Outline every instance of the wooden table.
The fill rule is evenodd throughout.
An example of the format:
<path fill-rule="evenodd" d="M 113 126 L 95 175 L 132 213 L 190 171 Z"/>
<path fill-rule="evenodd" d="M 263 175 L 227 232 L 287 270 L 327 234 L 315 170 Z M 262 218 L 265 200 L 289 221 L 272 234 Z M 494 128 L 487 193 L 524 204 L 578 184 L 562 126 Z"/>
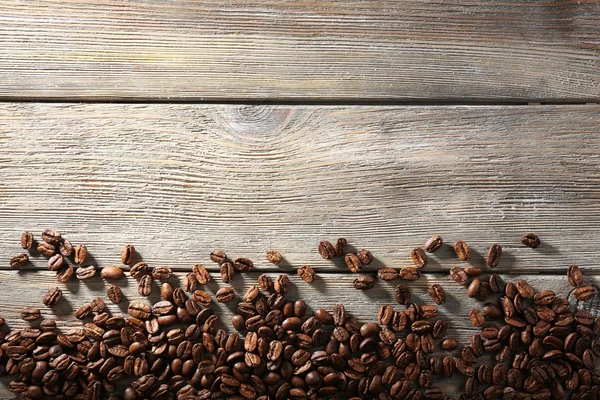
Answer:
<path fill-rule="evenodd" d="M 600 5 L 596 0 L 579 2 L 475 0 L 471 2 L 354 0 L 301 2 L 285 1 L 80 1 L 0 0 L 0 242 L 1 276 L 0 311 L 12 329 L 26 326 L 18 317 L 21 305 L 40 305 L 44 316 L 57 318 L 60 328 L 81 325 L 71 314 L 80 304 L 104 293 L 107 284 L 99 280 L 58 284 L 40 256 L 21 271 L 9 270 L 8 259 L 19 250 L 20 232 L 56 228 L 74 243 L 86 243 L 98 267 L 119 263 L 120 247 L 132 242 L 148 264 L 172 266 L 177 283 L 195 263 L 204 263 L 218 278 L 218 267 L 207 258 L 212 248 L 224 248 L 232 257 L 245 256 L 255 261 L 255 272 L 237 276 L 232 286 L 241 294 L 262 273 L 289 273 L 293 283 L 291 297 L 303 296 L 314 310 L 344 301 L 349 311 L 363 321 L 373 320 L 381 304 L 393 303 L 392 288 L 399 282 L 378 282 L 373 290 L 362 292 L 351 289 L 353 276 L 340 261 L 324 261 L 315 250 L 319 240 L 346 237 L 355 249 L 369 248 L 377 259 L 364 272 L 372 275 L 381 266 L 401 267 L 410 264 L 409 251 L 437 233 L 450 243 L 463 238 L 475 252 L 471 265 L 481 266 L 489 245 L 496 242 L 505 246 L 498 272 L 509 281 L 525 277 L 537 288 L 551 288 L 565 295 L 568 289 L 563 273 L 569 264 L 580 264 L 589 282 L 597 282 L 600 211 Z M 447 270 L 459 262 L 447 246 L 433 256 L 422 278 L 411 286 L 418 302 L 427 302 L 427 287 L 436 281 L 446 286 L 450 300 L 440 309 L 451 325 L 451 332 L 463 345 L 474 331 L 465 315 L 479 303 L 466 297 L 463 288 L 449 280 Z M 40 299 L 47 289 L 57 285 L 65 290 L 65 299 L 54 311 L 42 306 Z M 296 267 L 311 264 L 319 275 L 311 285 L 298 280 Z M 534 250 L 523 247 L 518 239 L 529 230 L 540 235 L 543 245 Z M 263 257 L 268 248 L 278 249 L 286 259 L 278 268 Z M 129 300 L 138 299 L 135 282 L 129 278 L 120 283 Z M 13 398 L 4 385 L 0 386 L 0 398 Z M 458 380 L 447 385 L 450 393 L 458 389 Z M 216 292 L 220 279 L 208 287 Z M 110 305 L 114 313 L 125 309 Z"/>

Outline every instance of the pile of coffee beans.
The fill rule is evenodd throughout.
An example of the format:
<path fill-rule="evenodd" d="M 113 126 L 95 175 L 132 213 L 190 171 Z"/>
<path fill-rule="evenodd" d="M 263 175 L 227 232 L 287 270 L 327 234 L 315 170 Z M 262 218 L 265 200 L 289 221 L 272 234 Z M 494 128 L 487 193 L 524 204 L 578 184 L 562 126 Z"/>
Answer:
<path fill-rule="evenodd" d="M 150 296 L 153 281 L 161 281 L 159 302 L 129 301 L 126 315 L 111 315 L 102 296 L 78 306 L 74 316 L 82 321 L 82 327 L 59 332 L 55 321 L 42 318 L 39 307 L 23 307 L 20 318 L 33 324 L 29 327 L 12 331 L 0 330 L 0 374 L 14 376 L 7 387 L 23 399 L 176 399 L 180 400 L 221 399 L 241 400 L 364 399 L 454 399 L 446 393 L 448 378 L 464 382 L 458 399 L 600 399 L 600 371 L 596 366 L 600 350 L 600 318 L 586 311 L 573 309 L 568 300 L 547 289 L 539 291 L 524 280 L 506 282 L 496 273 L 486 277 L 483 268 L 454 266 L 450 271 L 451 280 L 466 287 L 466 295 L 484 303 L 469 314 L 472 325 L 479 329 L 468 344 L 461 345 L 456 338 L 447 337 L 448 323 L 438 316 L 438 305 L 446 303 L 446 292 L 440 283 L 429 286 L 428 293 L 434 304 L 414 303 L 409 282 L 421 278 L 420 270 L 428 264 L 427 253 L 434 253 L 445 244 L 437 234 L 410 254 L 415 266 L 378 269 L 377 276 L 386 282 L 401 278 L 392 295 L 400 307 L 381 305 L 375 322 L 361 323 L 339 303 L 330 310 L 318 309 L 311 313 L 304 299 L 287 299 L 290 283 L 288 275 L 261 275 L 233 306 L 236 312 L 230 323 L 236 331 L 228 333 L 211 307 L 212 302 L 230 303 L 238 300 L 232 287 L 222 285 L 213 296 L 200 288 L 213 279 L 204 266 L 196 263 L 178 288 L 167 280 L 174 274 L 168 266 L 151 267 L 139 260 L 133 244 L 123 247 L 121 260 L 137 283 L 140 296 Z M 96 274 L 95 266 L 86 266 L 87 246 L 74 246 L 54 230 L 45 230 L 37 247 L 32 234 L 25 231 L 20 239 L 23 249 L 35 249 L 48 258 L 48 266 L 63 284 L 74 275 L 79 279 L 92 279 Z M 351 272 L 359 272 L 374 259 L 370 251 L 348 252 L 348 242 L 342 238 L 333 243 L 320 241 L 317 252 L 326 259 L 342 257 Z M 247 258 L 229 259 L 224 250 L 213 250 L 209 259 L 219 264 L 222 283 L 230 283 L 236 274 L 252 270 L 255 264 Z M 596 286 L 585 284 L 582 272 L 575 264 L 567 269 L 567 281 L 573 286 L 572 297 L 579 302 L 589 300 L 596 296 Z M 58 305 L 64 294 L 58 286 L 45 293 L 41 301 L 49 308 Z M 113 283 L 124 275 L 123 267 L 107 266 L 100 271 L 100 277 Z M 499 264 L 503 248 L 496 243 L 489 248 L 486 264 L 492 269 Z M 459 260 L 468 262 L 472 253 L 465 241 L 457 241 L 453 247 Z M 372 289 L 376 278 L 359 274 L 352 284 L 358 290 Z M 113 284 L 107 289 L 106 298 L 116 304 L 125 301 L 119 285 Z M 309 266 L 301 266 L 296 272 L 307 283 L 313 282 L 316 272 Z M 29 263 L 29 254 L 21 253 L 9 260 L 12 267 L 21 268 Z M 276 265 L 283 262 L 283 255 L 272 248 L 266 252 L 266 260 Z M 529 232 L 520 240 L 527 247 L 538 247 L 541 240 Z M 6 323 L 0 316 L 0 327 Z"/>

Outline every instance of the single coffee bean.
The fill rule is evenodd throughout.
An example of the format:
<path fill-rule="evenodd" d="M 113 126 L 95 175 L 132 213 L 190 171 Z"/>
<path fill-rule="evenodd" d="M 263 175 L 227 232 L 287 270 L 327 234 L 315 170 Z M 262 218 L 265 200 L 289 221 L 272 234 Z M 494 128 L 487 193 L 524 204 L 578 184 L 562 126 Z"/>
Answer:
<path fill-rule="evenodd" d="M 133 245 L 129 244 L 125 245 L 121 252 L 121 260 L 123 264 L 128 265 L 133 265 L 136 254 L 135 248 Z"/>
<path fill-rule="evenodd" d="M 263 291 L 268 292 L 273 291 L 274 287 L 274 284 L 272 279 L 269 275 L 263 274 L 258 277 L 258 282 L 259 286 Z"/>
<path fill-rule="evenodd" d="M 241 272 L 247 272 L 253 269 L 254 266 L 252 261 L 246 258 L 237 258 L 234 262 L 233 266 L 236 271 Z"/>
<path fill-rule="evenodd" d="M 467 289 L 467 293 L 468 297 L 473 298 L 476 296 L 479 291 L 480 285 L 481 285 L 481 281 L 477 278 L 475 278 L 470 284 Z"/>
<path fill-rule="evenodd" d="M 160 266 L 152 269 L 152 273 L 151 274 L 154 279 L 159 280 L 166 280 L 170 279 L 173 273 L 170 267 L 166 266 Z"/>
<path fill-rule="evenodd" d="M 335 304 L 333 308 L 333 321 L 335 325 L 340 325 L 344 324 L 346 317 L 344 304 Z"/>
<path fill-rule="evenodd" d="M 483 314 L 480 309 L 472 309 L 469 314 L 469 317 L 473 326 L 476 327 L 481 327 L 485 324 L 485 319 Z"/>
<path fill-rule="evenodd" d="M 442 286 L 438 284 L 434 284 L 429 288 L 428 292 L 434 302 L 435 303 L 439 305 L 444 304 L 446 300 L 446 295 L 444 290 Z"/>
<path fill-rule="evenodd" d="M 123 298 L 123 295 L 121 290 L 119 286 L 113 285 L 107 289 L 107 296 L 110 301 L 115 304 L 117 304 L 121 302 Z"/>
<path fill-rule="evenodd" d="M 493 268 L 497 267 L 500 261 L 501 256 L 502 252 L 502 248 L 501 245 L 497 244 L 493 244 L 490 248 L 487 256 L 486 263 L 489 267 Z"/>
<path fill-rule="evenodd" d="M 539 247 L 540 243 L 541 243 L 539 237 L 533 233 L 526 233 L 521 239 L 522 244 L 526 246 L 531 248 L 535 248 Z"/>
<path fill-rule="evenodd" d="M 74 252 L 74 262 L 79 265 L 83 264 L 85 261 L 87 257 L 88 251 L 87 253 L 87 248 L 85 245 L 81 244 L 75 247 Z"/>
<path fill-rule="evenodd" d="M 417 268 L 422 268 L 426 266 L 428 261 L 425 251 L 421 248 L 416 248 L 412 250 L 411 251 L 411 257 L 413 261 L 413 262 Z"/>
<path fill-rule="evenodd" d="M 411 294 L 410 290 L 407 285 L 403 284 L 398 284 L 400 285 L 397 285 L 394 291 L 394 297 L 397 302 L 402 305 L 407 305 L 411 303 Z"/>
<path fill-rule="evenodd" d="M 414 267 L 404 267 L 400 269 L 399 274 L 400 278 L 407 281 L 414 281 L 419 279 L 421 275 L 419 269 L 418 269 Z"/>
<path fill-rule="evenodd" d="M 467 267 L 463 268 L 468 277 L 477 277 L 481 275 L 482 275 L 483 271 L 481 268 L 469 267 Z"/>
<path fill-rule="evenodd" d="M 571 286 L 577 287 L 582 285 L 583 283 L 583 276 L 580 269 L 577 265 L 571 265 L 567 270 L 567 277 L 569 282 Z"/>
<path fill-rule="evenodd" d="M 424 247 L 425 250 L 430 253 L 434 253 L 435 252 L 441 248 L 443 244 L 443 240 L 441 236 L 437 235 L 436 235 L 432 237 L 426 242 L 426 243 Z"/>
<path fill-rule="evenodd" d="M 192 295 L 194 300 L 206 307 L 207 307 L 211 304 L 212 300 L 210 294 L 202 290 L 196 290 Z"/>
<path fill-rule="evenodd" d="M 394 279 L 398 278 L 399 274 L 398 270 L 397 270 L 393 268 L 382 268 L 378 270 L 378 277 L 383 280 L 388 281 L 394 280 Z"/>
<path fill-rule="evenodd" d="M 63 267 L 64 263 L 64 257 L 60 254 L 55 254 L 55 255 L 49 258 L 47 264 L 48 270 L 53 271 L 57 271 Z"/>
<path fill-rule="evenodd" d="M 130 275 L 135 279 L 140 280 L 142 277 L 150 274 L 150 270 L 148 264 L 144 262 L 140 262 L 133 265 L 130 269 Z"/>
<path fill-rule="evenodd" d="M 461 261 L 469 261 L 471 258 L 471 251 L 469 247 L 464 241 L 460 240 L 454 244 L 454 249 L 458 257 Z"/>
<path fill-rule="evenodd" d="M 148 319 L 151 315 L 152 311 L 152 307 L 145 303 L 138 301 L 131 301 L 128 307 L 128 314 L 136 318 L 143 319 L 141 320 Z"/>
<path fill-rule="evenodd" d="M 61 235 L 58 231 L 49 229 L 45 229 L 42 233 L 41 236 L 42 240 L 46 242 L 55 245 L 61 244 L 60 243 L 62 239 Z"/>
<path fill-rule="evenodd" d="M 467 282 L 468 278 L 467 274 L 465 272 L 461 267 L 455 266 L 450 269 L 450 275 L 453 280 L 457 283 L 463 285 Z"/>
<path fill-rule="evenodd" d="M 489 285 L 488 282 L 481 282 L 477 296 L 476 296 L 478 300 L 483 302 L 487 300 L 491 293 L 491 290 Z"/>
<path fill-rule="evenodd" d="M 505 286 L 505 291 L 506 297 L 508 297 L 510 299 L 514 299 L 518 293 L 518 292 L 517 288 L 515 284 L 511 282 L 507 282 Z"/>
<path fill-rule="evenodd" d="M 40 253 L 48 257 L 50 257 L 56 254 L 56 249 L 55 245 L 43 241 L 38 243 L 37 250 Z"/>
<path fill-rule="evenodd" d="M 223 250 L 219 249 L 214 249 L 210 254 L 210 259 L 214 262 L 218 263 L 220 265 L 227 261 L 227 255 Z"/>
<path fill-rule="evenodd" d="M 65 240 L 60 244 L 59 249 L 60 254 L 64 256 L 65 257 L 69 257 L 73 254 L 73 250 L 74 250 L 71 242 L 67 240 Z"/>
<path fill-rule="evenodd" d="M 204 266 L 200 264 L 197 264 L 192 267 L 192 271 L 193 275 L 198 283 L 201 285 L 206 285 L 211 279 L 210 275 Z"/>
<path fill-rule="evenodd" d="M 70 265 L 63 265 L 63 267 L 61 268 L 56 272 L 57 280 L 62 283 L 67 283 L 71 278 L 74 273 L 74 268 Z"/>
<path fill-rule="evenodd" d="M 576 300 L 581 301 L 586 301 L 594 297 L 596 294 L 594 287 L 590 285 L 586 286 L 580 286 L 575 288 L 573 292 L 576 299 Z"/>
<path fill-rule="evenodd" d="M 335 249 L 333 245 L 328 241 L 324 240 L 319 243 L 318 247 L 318 251 L 321 256 L 325 259 L 331 259 L 334 257 L 335 253 Z"/>
<path fill-rule="evenodd" d="M 482 308 L 483 313 L 489 318 L 492 319 L 499 319 L 503 317 L 503 312 L 501 308 L 496 304 L 492 303 L 485 303 Z"/>
<path fill-rule="evenodd" d="M 198 281 L 196 277 L 193 273 L 187 273 L 184 278 L 182 288 L 185 292 L 191 293 L 196 290 L 198 289 L 199 282 Z"/>
<path fill-rule="evenodd" d="M 449 351 L 453 351 L 457 349 L 458 347 L 458 342 L 456 339 L 452 338 L 447 338 L 442 342 L 442 346 L 445 350 Z"/>
<path fill-rule="evenodd" d="M 48 290 L 45 295 L 44 295 L 42 300 L 45 305 L 49 307 L 53 307 L 57 305 L 61 300 L 63 295 L 61 289 L 57 287 Z"/>
<path fill-rule="evenodd" d="M 338 238 L 335 243 L 334 247 L 336 256 L 341 257 L 347 254 L 348 243 L 346 239 L 344 238 Z"/>
<path fill-rule="evenodd" d="M 273 264 L 278 265 L 283 259 L 283 257 L 280 252 L 277 251 L 273 249 L 269 249 L 268 251 L 267 249 L 266 255 L 267 261 L 268 261 Z"/>
<path fill-rule="evenodd" d="M 77 268 L 76 272 L 76 277 L 81 280 L 84 280 L 92 278 L 96 274 L 96 270 L 94 266 L 88 266 L 86 267 L 81 267 Z"/>
<path fill-rule="evenodd" d="M 360 276 L 356 278 L 355 278 L 353 282 L 353 286 L 355 289 L 362 290 L 367 290 L 373 288 L 375 282 L 373 277 L 369 276 Z"/>
<path fill-rule="evenodd" d="M 92 307 L 88 304 L 84 304 L 77 309 L 75 313 L 75 317 L 78 319 L 84 319 L 90 317 L 92 314 Z"/>
<path fill-rule="evenodd" d="M 226 261 L 220 265 L 220 271 L 221 279 L 223 283 L 231 283 L 235 274 L 235 271 L 233 263 Z"/>
<path fill-rule="evenodd" d="M 502 278 L 498 275 L 497 274 L 493 274 L 491 275 L 490 275 L 488 283 L 492 292 L 497 293 L 503 293 L 505 290 L 506 284 Z"/>
<path fill-rule="evenodd" d="M 362 263 L 356 254 L 352 253 L 347 253 L 344 259 L 344 260 L 346 264 L 350 271 L 354 273 L 358 273 L 362 271 L 362 267 L 363 267 Z"/>
<path fill-rule="evenodd" d="M 523 298 L 528 299 L 533 299 L 534 295 L 535 295 L 535 291 L 531 285 L 526 281 L 522 279 L 518 281 L 517 285 L 517 289 L 519 293 Z"/>
<path fill-rule="evenodd" d="M 274 282 L 274 288 L 275 292 L 281 294 L 285 294 L 289 291 L 290 285 L 289 277 L 286 275 L 282 274 L 277 277 Z"/>
<path fill-rule="evenodd" d="M 361 249 L 357 254 L 357 256 L 361 262 L 363 266 L 368 265 L 373 261 L 373 257 L 370 251 L 366 249 Z"/>
<path fill-rule="evenodd" d="M 23 232 L 21 235 L 21 241 L 20 239 L 21 247 L 24 249 L 31 249 L 33 245 L 34 241 L 33 238 L 33 234 L 30 232 Z"/>
<path fill-rule="evenodd" d="M 307 265 L 300 267 L 297 272 L 299 277 L 304 281 L 308 283 L 309 283 L 313 282 L 316 274 L 315 273 L 314 269 Z"/>
<path fill-rule="evenodd" d="M 28 255 L 24 253 L 19 253 L 21 254 L 14 255 L 10 260 L 10 267 L 13 268 L 17 269 L 22 267 L 28 264 L 29 262 L 29 257 Z"/>
<path fill-rule="evenodd" d="M 422 317 L 428 319 L 437 317 L 438 313 L 438 309 L 436 306 L 432 305 L 424 305 L 420 306 L 420 313 Z"/>
<path fill-rule="evenodd" d="M 41 318 L 41 313 L 39 309 L 40 308 L 32 307 L 25 307 L 21 309 L 20 315 L 21 319 L 28 322 L 35 321 Z"/>
<path fill-rule="evenodd" d="M 223 287 L 218 290 L 215 295 L 216 296 L 216 300 L 221 303 L 228 303 L 234 300 L 235 298 L 235 293 L 232 287 Z"/>
<path fill-rule="evenodd" d="M 124 274 L 122 269 L 116 266 L 107 266 L 101 269 L 101 276 L 103 279 L 112 280 L 117 280 L 122 278 Z"/>

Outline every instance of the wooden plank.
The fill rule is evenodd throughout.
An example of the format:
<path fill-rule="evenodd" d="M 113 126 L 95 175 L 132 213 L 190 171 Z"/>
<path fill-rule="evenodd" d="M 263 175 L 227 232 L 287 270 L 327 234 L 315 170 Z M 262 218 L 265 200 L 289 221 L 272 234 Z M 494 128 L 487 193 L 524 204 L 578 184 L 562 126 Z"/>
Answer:
<path fill-rule="evenodd" d="M 82 326 L 82 322 L 72 316 L 75 310 L 81 305 L 99 296 L 104 298 L 112 315 L 126 315 L 127 301 L 117 305 L 108 302 L 104 291 L 110 284 L 96 277 L 88 281 L 73 281 L 65 285 L 57 283 L 53 273 L 46 271 L 30 271 L 24 272 L 0 271 L 0 276 L 5 290 L 0 291 L 0 314 L 5 317 L 10 328 L 17 329 L 30 325 L 19 319 L 19 311 L 25 305 L 41 308 L 43 317 L 56 319 L 59 328 L 63 330 Z M 362 322 L 376 321 L 379 308 L 384 304 L 391 304 L 396 309 L 404 308 L 395 303 L 392 295 L 393 289 L 398 282 L 386 282 L 379 280 L 374 288 L 368 291 L 354 290 L 351 285 L 355 275 L 345 274 L 328 274 L 319 276 L 311 285 L 302 281 L 296 276 L 290 275 L 292 285 L 287 297 L 290 301 L 303 297 L 312 311 L 322 308 L 331 311 L 335 303 L 344 303 L 348 312 Z M 455 337 L 461 345 L 470 344 L 470 337 L 478 331 L 469 322 L 468 313 L 472 308 L 481 307 L 481 303 L 466 296 L 465 288 L 453 282 L 449 277 L 436 274 L 427 274 L 419 280 L 409 283 L 414 300 L 419 304 L 432 304 L 426 288 L 435 283 L 442 284 L 447 291 L 447 302 L 439 307 L 440 318 L 446 319 L 449 325 L 447 337 Z M 506 280 L 515 282 L 519 279 L 527 279 L 537 290 L 550 289 L 565 297 L 571 288 L 564 276 L 541 275 L 505 275 Z M 41 302 L 41 298 L 46 291 L 55 286 L 61 287 L 64 292 L 63 300 L 53 309 L 46 308 Z M 238 274 L 232 284 L 239 298 L 249 286 L 256 283 L 258 273 Z M 128 301 L 138 300 L 149 301 L 137 294 L 135 280 L 128 276 L 118 282 Z M 221 317 L 228 330 L 233 331 L 229 320 L 235 311 L 234 302 L 227 305 L 216 303 L 211 306 Z M 444 389 L 449 393 L 455 393 L 460 390 L 464 378 L 457 376 L 450 380 L 444 380 Z M 217 289 L 225 285 L 212 273 L 214 279 L 206 288 L 213 296 Z M 0 398 L 12 398 L 5 387 L 9 380 L 4 379 L 4 385 L 0 384 Z M 158 287 L 156 283 L 149 304 L 159 300 Z M 170 282 L 177 284 L 183 280 L 184 273 L 176 273 Z M 599 284 L 598 277 L 586 277 L 586 282 Z M 586 308 L 598 313 L 597 301 L 593 301 L 594 307 Z M 439 347 L 438 355 L 444 356 L 450 354 Z M 14 296 L 17 287 L 20 296 Z"/>
<path fill-rule="evenodd" d="M 599 41 L 600 33 L 600 4 L 596 1 L 569 2 L 476 0 L 468 3 L 445 1 L 350 0 L 303 2 L 265 0 L 256 2 L 238 1 L 153 1 L 133 2 L 121 0 L 18 1 L 2 0 L 0 18 L 0 97 L 12 99 L 106 99 L 282 100 L 363 101 L 367 100 L 502 101 L 598 101 L 600 97 Z"/>
<path fill-rule="evenodd" d="M 471 265 L 481 266 L 489 245 L 497 241 L 505 247 L 499 270 L 516 272 L 561 270 L 575 262 L 591 273 L 597 262 L 600 214 L 600 163 L 599 106 L 479 107 L 368 107 L 98 104 L 79 105 L 65 104 L 8 103 L 0 105 L 0 244 L 0 258 L 5 269 L 10 256 L 19 251 L 20 232 L 29 229 L 37 235 L 47 226 L 60 230 L 74 243 L 86 243 L 98 266 L 119 263 L 120 248 L 131 242 L 151 265 L 167 265 L 188 270 L 198 262 L 217 269 L 207 256 L 215 248 L 224 248 L 232 258 L 243 256 L 253 259 L 260 270 L 277 269 L 263 258 L 265 250 L 276 247 L 285 257 L 284 269 L 309 264 L 319 271 L 346 272 L 343 260 L 322 260 L 316 250 L 319 240 L 346 237 L 356 249 L 369 248 L 376 258 L 369 271 L 384 266 L 400 267 L 411 264 L 409 249 L 423 245 L 430 235 L 441 234 L 449 244 L 463 238 L 475 252 Z M 448 247 L 433 255 L 425 271 L 445 271 L 459 261 Z M 538 232 L 544 244 L 534 251 L 521 245 L 520 237 L 526 231 Z M 45 259 L 36 257 L 35 267 L 45 268 Z"/>

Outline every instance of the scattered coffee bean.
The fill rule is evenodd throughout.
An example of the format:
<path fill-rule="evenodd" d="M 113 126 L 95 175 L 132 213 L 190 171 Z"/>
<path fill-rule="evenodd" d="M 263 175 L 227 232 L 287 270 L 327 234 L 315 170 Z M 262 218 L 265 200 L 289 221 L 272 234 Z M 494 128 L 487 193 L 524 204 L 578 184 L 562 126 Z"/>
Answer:
<path fill-rule="evenodd" d="M 443 240 L 441 236 L 437 235 L 431 237 L 426 243 L 424 247 L 425 251 L 430 252 L 428 253 L 433 253 L 440 249 L 441 248 L 443 244 Z"/>
<path fill-rule="evenodd" d="M 170 279 L 173 274 L 173 272 L 170 267 L 166 266 L 160 266 L 152 269 L 152 273 L 151 274 L 154 279 L 159 280 L 166 280 Z"/>
<path fill-rule="evenodd" d="M 370 251 L 366 249 L 361 249 L 357 254 L 358 259 L 360 260 L 363 266 L 368 265 L 373 261 L 373 257 Z"/>
<path fill-rule="evenodd" d="M 362 267 L 363 267 L 362 263 L 356 254 L 350 253 L 346 254 L 346 255 L 344 260 L 346 264 L 350 271 L 354 273 L 358 273 L 362 271 Z"/>
<path fill-rule="evenodd" d="M 28 264 L 29 262 L 29 256 L 23 252 L 12 257 L 10 261 L 10 267 L 13 268 L 17 269 L 22 267 Z"/>
<path fill-rule="evenodd" d="M 274 284 L 274 289 L 276 293 L 282 294 L 286 294 L 288 291 L 290 287 L 290 283 L 289 278 L 287 275 L 280 275 L 275 279 Z"/>
<path fill-rule="evenodd" d="M 101 276 L 103 279 L 112 280 L 116 280 L 121 279 L 124 275 L 124 273 L 122 269 L 116 266 L 108 266 L 101 269 Z"/>
<path fill-rule="evenodd" d="M 467 282 L 468 278 L 468 277 L 465 271 L 461 267 L 455 266 L 450 269 L 450 275 L 453 280 L 457 283 L 463 285 Z"/>
<path fill-rule="evenodd" d="M 40 308 L 32 307 L 23 307 L 20 313 L 21 320 L 22 319 L 29 322 L 39 320 L 41 317 L 41 313 L 39 309 Z"/>
<path fill-rule="evenodd" d="M 417 268 L 413 267 L 404 267 L 400 269 L 399 274 L 400 278 L 404 280 L 411 281 L 418 280 L 420 277 L 420 272 Z"/>
<path fill-rule="evenodd" d="M 74 248 L 73 247 L 71 242 L 67 240 L 63 240 L 59 247 L 59 251 L 62 256 L 66 257 L 70 257 L 73 253 Z"/>
<path fill-rule="evenodd" d="M 235 274 L 234 264 L 228 261 L 223 263 L 220 266 L 220 271 L 221 279 L 223 283 L 231 283 Z"/>
<path fill-rule="evenodd" d="M 307 265 L 300 267 L 297 272 L 299 277 L 304 281 L 308 283 L 310 283 L 314 281 L 316 275 L 314 269 L 311 267 Z M 265 290 L 269 290 L 267 289 L 262 289 Z"/>
<path fill-rule="evenodd" d="M 107 289 L 107 296 L 110 301 L 115 304 L 117 304 L 121 302 L 123 298 L 123 295 L 121 290 L 119 286 L 113 285 Z"/>
<path fill-rule="evenodd" d="M 215 295 L 217 301 L 221 303 L 228 303 L 234 300 L 235 298 L 235 293 L 232 287 L 223 287 L 218 290 Z"/>
<path fill-rule="evenodd" d="M 356 278 L 355 278 L 353 282 L 353 286 L 355 289 L 362 290 L 367 290 L 373 288 L 374 286 L 375 281 L 373 277 L 369 276 L 360 276 Z"/>
<path fill-rule="evenodd" d="M 325 259 L 331 259 L 334 257 L 335 253 L 335 249 L 333 245 L 328 241 L 324 240 L 319 243 L 318 247 L 318 251 L 321 256 Z"/>
<path fill-rule="evenodd" d="M 273 281 L 271 277 L 265 274 L 263 274 L 258 277 L 258 282 L 259 286 L 263 291 L 268 292 L 273 291 L 274 289 L 274 285 Z"/>
<path fill-rule="evenodd" d="M 55 254 L 55 255 L 49 258 L 47 264 L 48 270 L 53 271 L 57 271 L 63 267 L 64 263 L 65 263 L 64 258 L 61 254 Z"/>
<path fill-rule="evenodd" d="M 192 267 L 192 271 L 197 281 L 200 285 L 206 285 L 211 279 L 210 275 L 204 266 L 200 264 L 197 264 Z"/>
<path fill-rule="evenodd" d="M 77 279 L 84 280 L 92 278 L 96 274 L 96 270 L 94 266 L 88 266 L 86 267 L 80 267 L 75 271 Z"/>
<path fill-rule="evenodd" d="M 533 233 L 526 233 L 521 239 L 522 244 L 526 246 L 531 248 L 535 248 L 539 247 L 540 243 L 541 243 L 539 237 Z"/>
<path fill-rule="evenodd" d="M 48 243 L 55 245 L 59 245 L 61 241 L 62 240 L 61 235 L 58 231 L 49 229 L 45 229 L 42 233 L 41 236 L 42 240 Z"/>
<path fill-rule="evenodd" d="M 334 247 L 335 251 L 335 255 L 339 257 L 343 257 L 344 255 L 348 253 L 348 243 L 346 239 L 344 238 L 338 238 L 335 243 Z"/>
<path fill-rule="evenodd" d="M 574 291 L 574 295 L 577 301 L 585 301 L 590 299 L 596 295 L 596 293 L 594 287 L 590 285 L 591 286 L 580 286 L 575 288 Z"/>
<path fill-rule="evenodd" d="M 50 257 L 56 254 L 56 247 L 52 244 L 51 244 L 44 241 L 38 243 L 37 250 L 40 253 L 48 257 Z"/>
<path fill-rule="evenodd" d="M 252 261 L 246 258 L 237 258 L 234 262 L 233 266 L 236 271 L 241 272 L 247 272 L 253 269 L 254 266 Z"/>
<path fill-rule="evenodd" d="M 463 261 L 469 261 L 471 258 L 471 251 L 468 245 L 463 241 L 458 240 L 454 245 L 454 249 L 459 259 Z"/>
<path fill-rule="evenodd" d="M 583 283 L 583 276 L 580 269 L 577 265 L 571 265 L 567 270 L 567 275 L 568 281 L 571 286 L 576 287 L 581 286 Z"/>
<path fill-rule="evenodd" d="M 74 252 L 74 262 L 79 265 L 80 265 L 84 263 L 87 257 L 88 252 L 87 251 L 87 247 L 84 245 L 80 244 L 75 247 Z"/>
<path fill-rule="evenodd" d="M 21 247 L 24 249 L 31 249 L 33 246 L 34 241 L 32 232 L 23 232 L 21 235 L 21 241 L 20 239 Z"/>
<path fill-rule="evenodd" d="M 133 265 L 136 255 L 136 251 L 134 246 L 130 244 L 126 245 L 125 245 L 121 252 L 121 260 L 123 264 L 128 265 Z"/>
<path fill-rule="evenodd" d="M 63 294 L 61 289 L 57 287 L 48 290 L 45 295 L 44 295 L 42 300 L 45 305 L 49 307 L 53 307 L 55 306 L 61 301 Z"/>
<path fill-rule="evenodd" d="M 483 314 L 480 309 L 472 309 L 469 314 L 469 317 L 473 326 L 477 327 L 481 327 L 485 324 L 485 319 Z"/>
<path fill-rule="evenodd" d="M 435 303 L 439 305 L 444 304 L 446 300 L 446 295 L 444 290 L 442 286 L 438 284 L 434 284 L 428 289 L 429 294 L 434 302 Z"/>
<path fill-rule="evenodd" d="M 421 248 L 416 248 L 412 250 L 411 251 L 411 257 L 413 261 L 413 262 L 417 268 L 422 268 L 426 266 L 428 261 L 427 258 L 425 251 Z"/>
<path fill-rule="evenodd" d="M 400 285 L 397 285 L 394 291 L 394 297 L 397 302 L 402 305 L 407 305 L 411 303 L 411 294 L 410 290 L 407 285 L 403 284 L 398 284 Z"/>
<path fill-rule="evenodd" d="M 383 280 L 388 281 L 394 280 L 395 279 L 399 277 L 399 271 L 393 268 L 382 268 L 378 270 L 378 277 Z"/>
<path fill-rule="evenodd" d="M 210 253 L 210 259 L 214 262 L 218 263 L 220 265 L 226 262 L 227 260 L 227 255 L 223 250 L 218 249 L 214 250 Z"/>
<path fill-rule="evenodd" d="M 502 248 L 501 245 L 497 244 L 493 244 L 490 248 L 487 256 L 486 263 L 489 267 L 493 268 L 497 267 L 500 261 L 501 256 L 502 252 Z"/>
<path fill-rule="evenodd" d="M 273 264 L 278 265 L 283 259 L 281 253 L 273 249 L 271 249 L 266 252 L 266 257 L 269 262 Z"/>

